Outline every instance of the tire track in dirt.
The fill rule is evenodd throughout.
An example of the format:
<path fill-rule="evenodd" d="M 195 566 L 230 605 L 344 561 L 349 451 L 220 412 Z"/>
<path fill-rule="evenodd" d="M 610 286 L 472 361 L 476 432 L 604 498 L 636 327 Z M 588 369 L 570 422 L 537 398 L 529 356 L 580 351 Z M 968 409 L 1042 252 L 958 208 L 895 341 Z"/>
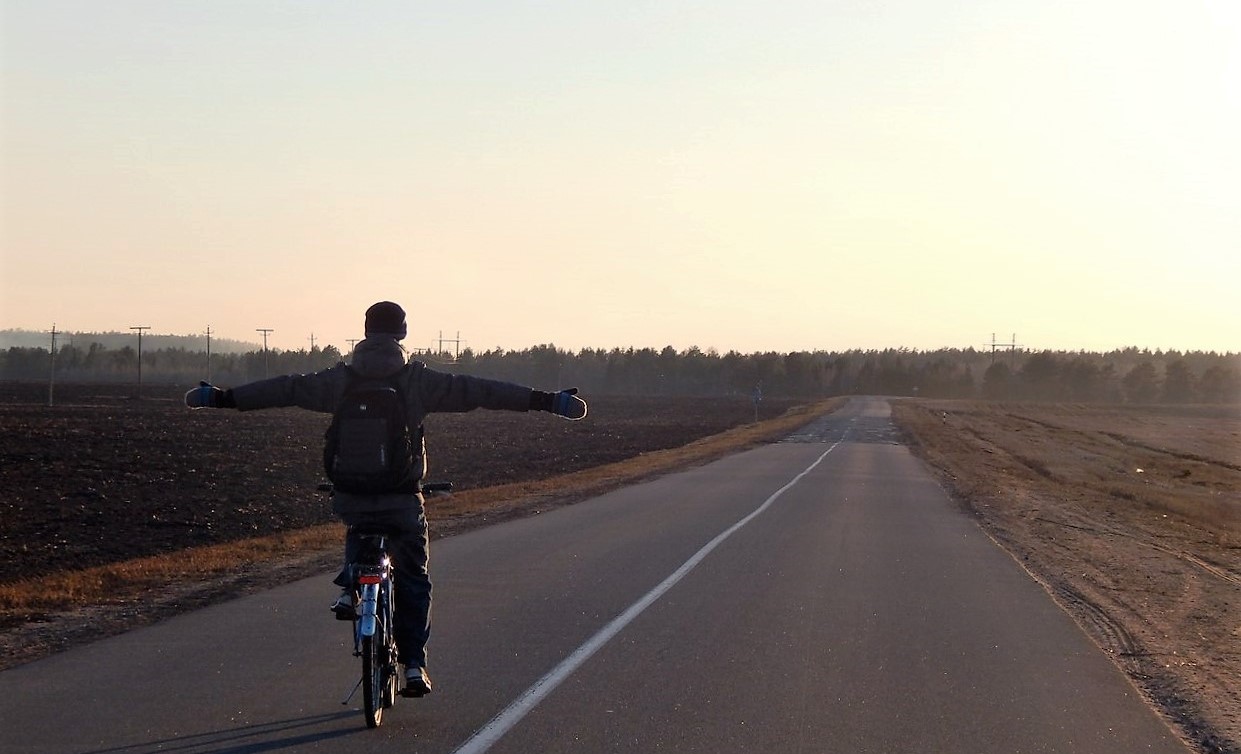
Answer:
<path fill-rule="evenodd" d="M 1239 415 L 1225 406 L 1212 414 L 1202 407 L 1151 410 L 1080 405 L 894 401 L 894 411 L 916 452 L 940 473 L 965 509 L 977 517 L 984 530 L 1017 560 L 1082 627 L 1196 751 L 1213 754 L 1241 753 L 1241 643 L 1241 498 L 1237 464 L 1210 458 L 1237 445 Z"/>
<path fill-rule="evenodd" d="M 1212 564 L 1199 557 L 1184 551 L 1166 547 L 1156 543 L 1144 542 L 1139 543 L 1160 551 L 1164 552 L 1200 569 L 1210 575 L 1241 588 L 1241 577 L 1224 568 Z"/>
<path fill-rule="evenodd" d="M 1138 545 L 1171 555 L 1192 566 L 1199 568 L 1207 574 L 1228 583 L 1241 587 L 1241 576 L 1235 574 L 1223 567 L 1215 565 L 1201 558 L 1183 550 L 1173 548 L 1154 542 L 1143 540 L 1130 533 L 1118 530 L 1107 530 L 1057 521 L 1037 515 L 1033 520 L 1073 529 L 1100 536 L 1109 536 L 1125 538 Z"/>

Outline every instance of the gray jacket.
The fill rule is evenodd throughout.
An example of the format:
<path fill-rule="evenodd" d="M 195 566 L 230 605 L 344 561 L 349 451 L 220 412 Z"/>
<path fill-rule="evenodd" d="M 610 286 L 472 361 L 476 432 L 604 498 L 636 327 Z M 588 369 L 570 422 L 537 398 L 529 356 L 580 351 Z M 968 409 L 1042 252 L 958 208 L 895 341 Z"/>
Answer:
<path fill-rule="evenodd" d="M 407 415 L 415 444 L 415 470 L 421 480 L 427 468 L 421 429 L 425 417 L 430 413 L 465 412 L 478 408 L 521 411 L 529 410 L 532 391 L 529 387 L 495 380 L 436 371 L 417 361 L 407 362 L 405 352 L 392 338 L 366 338 L 355 346 L 351 369 L 366 378 L 388 378 L 401 371 L 399 379 L 407 404 Z M 236 408 L 242 411 L 293 406 L 325 413 L 334 412 L 348 384 L 348 371 L 343 363 L 309 375 L 285 375 L 232 388 Z M 408 494 L 364 495 L 338 493 L 333 496 L 333 510 L 338 513 L 387 510 L 421 504 L 421 496 Z"/>

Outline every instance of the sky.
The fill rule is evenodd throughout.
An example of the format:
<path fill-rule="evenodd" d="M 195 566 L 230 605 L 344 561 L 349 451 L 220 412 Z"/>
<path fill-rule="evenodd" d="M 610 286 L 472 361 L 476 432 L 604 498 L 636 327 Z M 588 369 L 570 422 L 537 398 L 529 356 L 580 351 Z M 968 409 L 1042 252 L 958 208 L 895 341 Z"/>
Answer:
<path fill-rule="evenodd" d="M 0 328 L 203 334 L 259 342 L 266 327 L 273 348 L 298 349 L 361 337 L 363 311 L 376 300 L 395 300 L 408 310 L 409 348 L 435 347 L 441 335 L 475 350 L 554 344 L 561 348 L 663 347 L 755 351 L 982 348 L 994 339 L 1035 349 L 1103 351 L 1127 347 L 1241 352 L 1241 5 L 1233 0 L 754 0 L 504 1 L 0 0 Z"/>

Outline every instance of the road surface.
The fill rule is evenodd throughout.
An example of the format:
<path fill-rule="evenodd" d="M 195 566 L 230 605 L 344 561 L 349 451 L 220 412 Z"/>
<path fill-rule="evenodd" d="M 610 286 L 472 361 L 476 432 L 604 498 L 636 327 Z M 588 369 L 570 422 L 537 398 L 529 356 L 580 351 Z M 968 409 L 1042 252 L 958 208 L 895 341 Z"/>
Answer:
<path fill-rule="evenodd" d="M 541 515 L 434 542 L 431 555 L 436 598 L 430 668 L 437 689 L 423 700 L 400 700 L 377 731 L 364 729 L 359 700 L 341 705 L 361 666 L 350 654 L 348 624 L 333 622 L 326 608 L 334 594 L 329 575 L 289 584 L 0 673 L 0 751 L 111 754 L 300 751 L 339 754 L 392 750 L 467 754 L 533 752 L 1072 752 L 1188 752 L 1123 676 L 1027 574 L 958 509 L 897 438 L 882 399 L 857 399 L 788 440 Z"/>

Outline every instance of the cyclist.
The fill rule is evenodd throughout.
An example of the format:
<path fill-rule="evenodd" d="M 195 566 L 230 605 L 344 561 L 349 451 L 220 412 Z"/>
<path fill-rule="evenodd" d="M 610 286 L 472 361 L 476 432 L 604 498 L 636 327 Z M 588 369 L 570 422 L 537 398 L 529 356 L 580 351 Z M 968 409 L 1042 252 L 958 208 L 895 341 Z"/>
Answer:
<path fill-rule="evenodd" d="M 204 383 L 186 393 L 185 402 L 190 408 L 235 408 L 242 411 L 291 406 L 327 413 L 335 412 L 353 376 L 393 381 L 403 396 L 412 449 L 411 476 L 390 491 L 373 494 L 346 493 L 338 490 L 333 493 L 333 510 L 348 526 L 345 544 L 345 565 L 355 560 L 362 545 L 354 527 L 377 524 L 393 531 L 390 550 L 396 572 L 395 635 L 400 661 L 405 667 L 405 696 L 421 696 L 431 691 L 426 646 L 430 631 L 431 583 L 428 573 L 428 534 L 422 494 L 418 484 L 427 470 L 421 424 L 427 414 L 438 412 L 464 412 L 479 408 L 520 411 L 544 411 L 575 421 L 587 414 L 587 404 L 576 396 L 576 388 L 552 393 L 502 381 L 440 372 L 409 358 L 400 342 L 407 334 L 404 310 L 398 304 L 385 300 L 366 309 L 363 339 L 356 344 L 350 365 L 341 364 L 309 375 L 286 375 L 225 389 Z M 342 619 L 352 619 L 354 607 L 347 568 L 334 581 L 345 590 L 330 608 Z"/>

